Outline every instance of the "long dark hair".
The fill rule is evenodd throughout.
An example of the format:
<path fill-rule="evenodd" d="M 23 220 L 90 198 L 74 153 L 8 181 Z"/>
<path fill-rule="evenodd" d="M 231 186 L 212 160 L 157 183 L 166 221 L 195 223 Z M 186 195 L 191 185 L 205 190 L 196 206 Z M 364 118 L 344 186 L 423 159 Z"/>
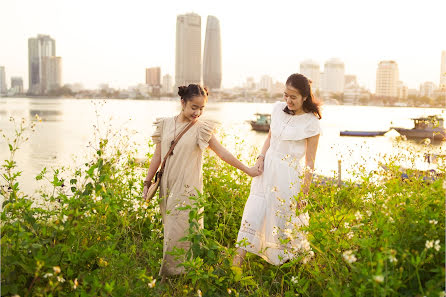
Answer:
<path fill-rule="evenodd" d="M 304 112 L 308 113 L 312 113 L 321 119 L 320 105 L 321 103 L 314 96 L 311 89 L 311 82 L 308 78 L 301 74 L 296 73 L 289 76 L 286 82 L 286 84 L 298 90 L 302 97 L 306 98 L 302 106 Z M 284 112 L 291 114 L 294 114 L 294 112 L 285 107 Z"/>
<path fill-rule="evenodd" d="M 179 91 L 178 90 L 178 94 L 185 103 L 190 100 L 194 97 L 199 96 L 203 96 L 207 99 L 208 95 L 208 91 L 207 88 L 197 84 L 190 84 L 186 87 L 187 86 L 182 86 L 178 87 Z"/>

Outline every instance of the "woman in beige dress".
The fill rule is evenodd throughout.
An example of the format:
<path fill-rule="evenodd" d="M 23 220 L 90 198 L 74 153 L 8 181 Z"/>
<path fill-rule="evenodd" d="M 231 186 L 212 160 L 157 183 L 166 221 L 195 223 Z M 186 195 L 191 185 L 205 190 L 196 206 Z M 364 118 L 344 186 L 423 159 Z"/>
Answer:
<path fill-rule="evenodd" d="M 179 115 L 173 117 L 156 119 L 156 132 L 151 136 L 156 146 L 144 184 L 143 198 L 146 198 L 148 188 L 165 155 L 168 151 L 172 142 L 191 121 L 197 121 L 182 137 L 174 148 L 172 155 L 168 157 L 160 184 L 160 191 L 161 203 L 160 208 L 164 225 L 163 259 L 160 271 L 161 276 L 177 275 L 184 273 L 184 267 L 179 266 L 184 260 L 170 254 L 174 247 L 188 250 L 190 242 L 180 241 L 187 233 L 189 225 L 187 211 L 177 208 L 191 203 L 189 197 L 196 195 L 198 191 L 202 191 L 203 186 L 202 173 L 202 154 L 207 147 L 211 148 L 222 160 L 246 173 L 251 176 L 256 176 L 261 173 L 258 167 L 248 167 L 242 163 L 221 145 L 214 135 L 215 123 L 211 121 L 198 119 L 203 113 L 207 100 L 208 93 L 207 89 L 195 84 L 191 84 L 187 86 L 181 86 L 178 93 L 181 98 L 182 110 Z"/>

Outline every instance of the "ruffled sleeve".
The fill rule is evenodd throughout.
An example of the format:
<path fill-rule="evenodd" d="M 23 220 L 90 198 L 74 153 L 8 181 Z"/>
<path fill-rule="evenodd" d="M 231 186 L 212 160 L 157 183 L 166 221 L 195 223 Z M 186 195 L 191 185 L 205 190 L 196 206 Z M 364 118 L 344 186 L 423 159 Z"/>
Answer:
<path fill-rule="evenodd" d="M 280 139 L 285 140 L 300 140 L 311 137 L 317 135 L 321 133 L 319 120 L 313 113 L 308 113 L 308 114 L 300 116 L 294 121 L 291 122 L 283 128 L 283 130 L 280 136 Z"/>
<path fill-rule="evenodd" d="M 209 142 L 217 127 L 218 123 L 210 120 L 202 120 L 197 123 L 198 125 L 199 123 L 198 130 L 198 136 L 197 143 L 201 150 L 205 150 L 208 146 Z"/>
<path fill-rule="evenodd" d="M 320 121 L 315 115 L 311 114 L 310 120 L 308 122 L 304 130 L 305 138 L 308 138 L 316 135 L 321 134 Z"/>
<path fill-rule="evenodd" d="M 157 118 L 153 125 L 156 126 L 155 132 L 152 135 L 152 139 L 155 144 L 159 144 L 161 141 L 163 126 L 164 122 L 164 118 Z"/>

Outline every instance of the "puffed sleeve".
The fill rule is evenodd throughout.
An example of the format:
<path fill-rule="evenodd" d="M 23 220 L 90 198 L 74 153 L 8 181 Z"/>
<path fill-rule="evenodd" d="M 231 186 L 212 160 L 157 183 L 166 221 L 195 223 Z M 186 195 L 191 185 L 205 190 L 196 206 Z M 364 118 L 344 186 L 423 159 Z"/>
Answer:
<path fill-rule="evenodd" d="M 209 142 L 217 127 L 218 123 L 214 121 L 208 120 L 202 120 L 197 124 L 199 124 L 198 131 L 198 138 L 197 143 L 201 150 L 205 150 L 208 146 Z"/>
<path fill-rule="evenodd" d="M 315 115 L 311 114 L 310 120 L 308 122 L 304 130 L 305 139 L 316 135 L 321 134 L 320 121 Z"/>
<path fill-rule="evenodd" d="M 285 140 L 300 140 L 311 137 L 317 135 L 321 133 L 319 119 L 313 114 L 308 113 L 308 114 L 300 116 L 293 122 L 285 126 L 285 127 L 280 135 L 280 139 Z"/>
<path fill-rule="evenodd" d="M 152 139 L 155 144 L 159 144 L 161 141 L 163 126 L 164 122 L 164 118 L 157 118 L 153 125 L 156 126 L 155 132 L 152 135 Z"/>

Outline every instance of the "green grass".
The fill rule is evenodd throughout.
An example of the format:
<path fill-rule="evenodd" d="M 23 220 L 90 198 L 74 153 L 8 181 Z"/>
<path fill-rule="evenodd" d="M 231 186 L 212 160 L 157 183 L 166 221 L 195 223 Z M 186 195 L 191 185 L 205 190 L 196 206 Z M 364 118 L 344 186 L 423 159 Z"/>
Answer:
<path fill-rule="evenodd" d="M 400 168 L 390 162 L 386 171 L 369 173 L 357 172 L 360 182 L 345 182 L 341 188 L 331 183 L 311 186 L 307 209 L 310 215 L 310 225 L 305 228 L 314 255 L 310 261 L 304 261 L 305 255 L 299 255 L 292 261 L 280 266 L 273 266 L 256 256 L 249 254 L 242 270 L 231 266 L 235 243 L 245 202 L 249 194 L 250 178 L 224 163 L 212 154 L 206 152 L 203 171 L 204 191 L 189 208 L 190 214 L 189 234 L 186 239 L 192 242 L 192 250 L 176 252 L 187 254 L 188 260 L 183 264 L 187 270 L 186 275 L 170 278 L 162 285 L 158 273 L 162 256 L 162 225 L 158 202 L 144 203 L 141 199 L 142 183 L 148 164 L 138 164 L 131 150 L 122 150 L 122 146 L 111 145 L 108 139 L 100 140 L 93 158 L 73 172 L 43 170 L 36 178 L 52 188 L 37 198 L 52 207 L 39 207 L 37 202 L 21 191 L 17 179 L 21 173 L 14 160 L 14 156 L 23 140 L 27 128 L 21 123 L 16 131 L 16 137 L 7 144 L 11 152 L 11 158 L 3 163 L 1 195 L 5 198 L 1 215 L 1 296 L 42 296 L 199 296 L 247 296 L 439 296 L 444 291 L 445 267 L 445 209 L 444 168 L 440 169 L 443 176 L 433 181 L 425 181 L 422 174 L 413 175 L 410 179 L 401 179 Z M 197 230 L 196 225 L 203 215 L 206 229 Z M 252 153 L 247 161 L 252 163 L 254 158 Z"/>

